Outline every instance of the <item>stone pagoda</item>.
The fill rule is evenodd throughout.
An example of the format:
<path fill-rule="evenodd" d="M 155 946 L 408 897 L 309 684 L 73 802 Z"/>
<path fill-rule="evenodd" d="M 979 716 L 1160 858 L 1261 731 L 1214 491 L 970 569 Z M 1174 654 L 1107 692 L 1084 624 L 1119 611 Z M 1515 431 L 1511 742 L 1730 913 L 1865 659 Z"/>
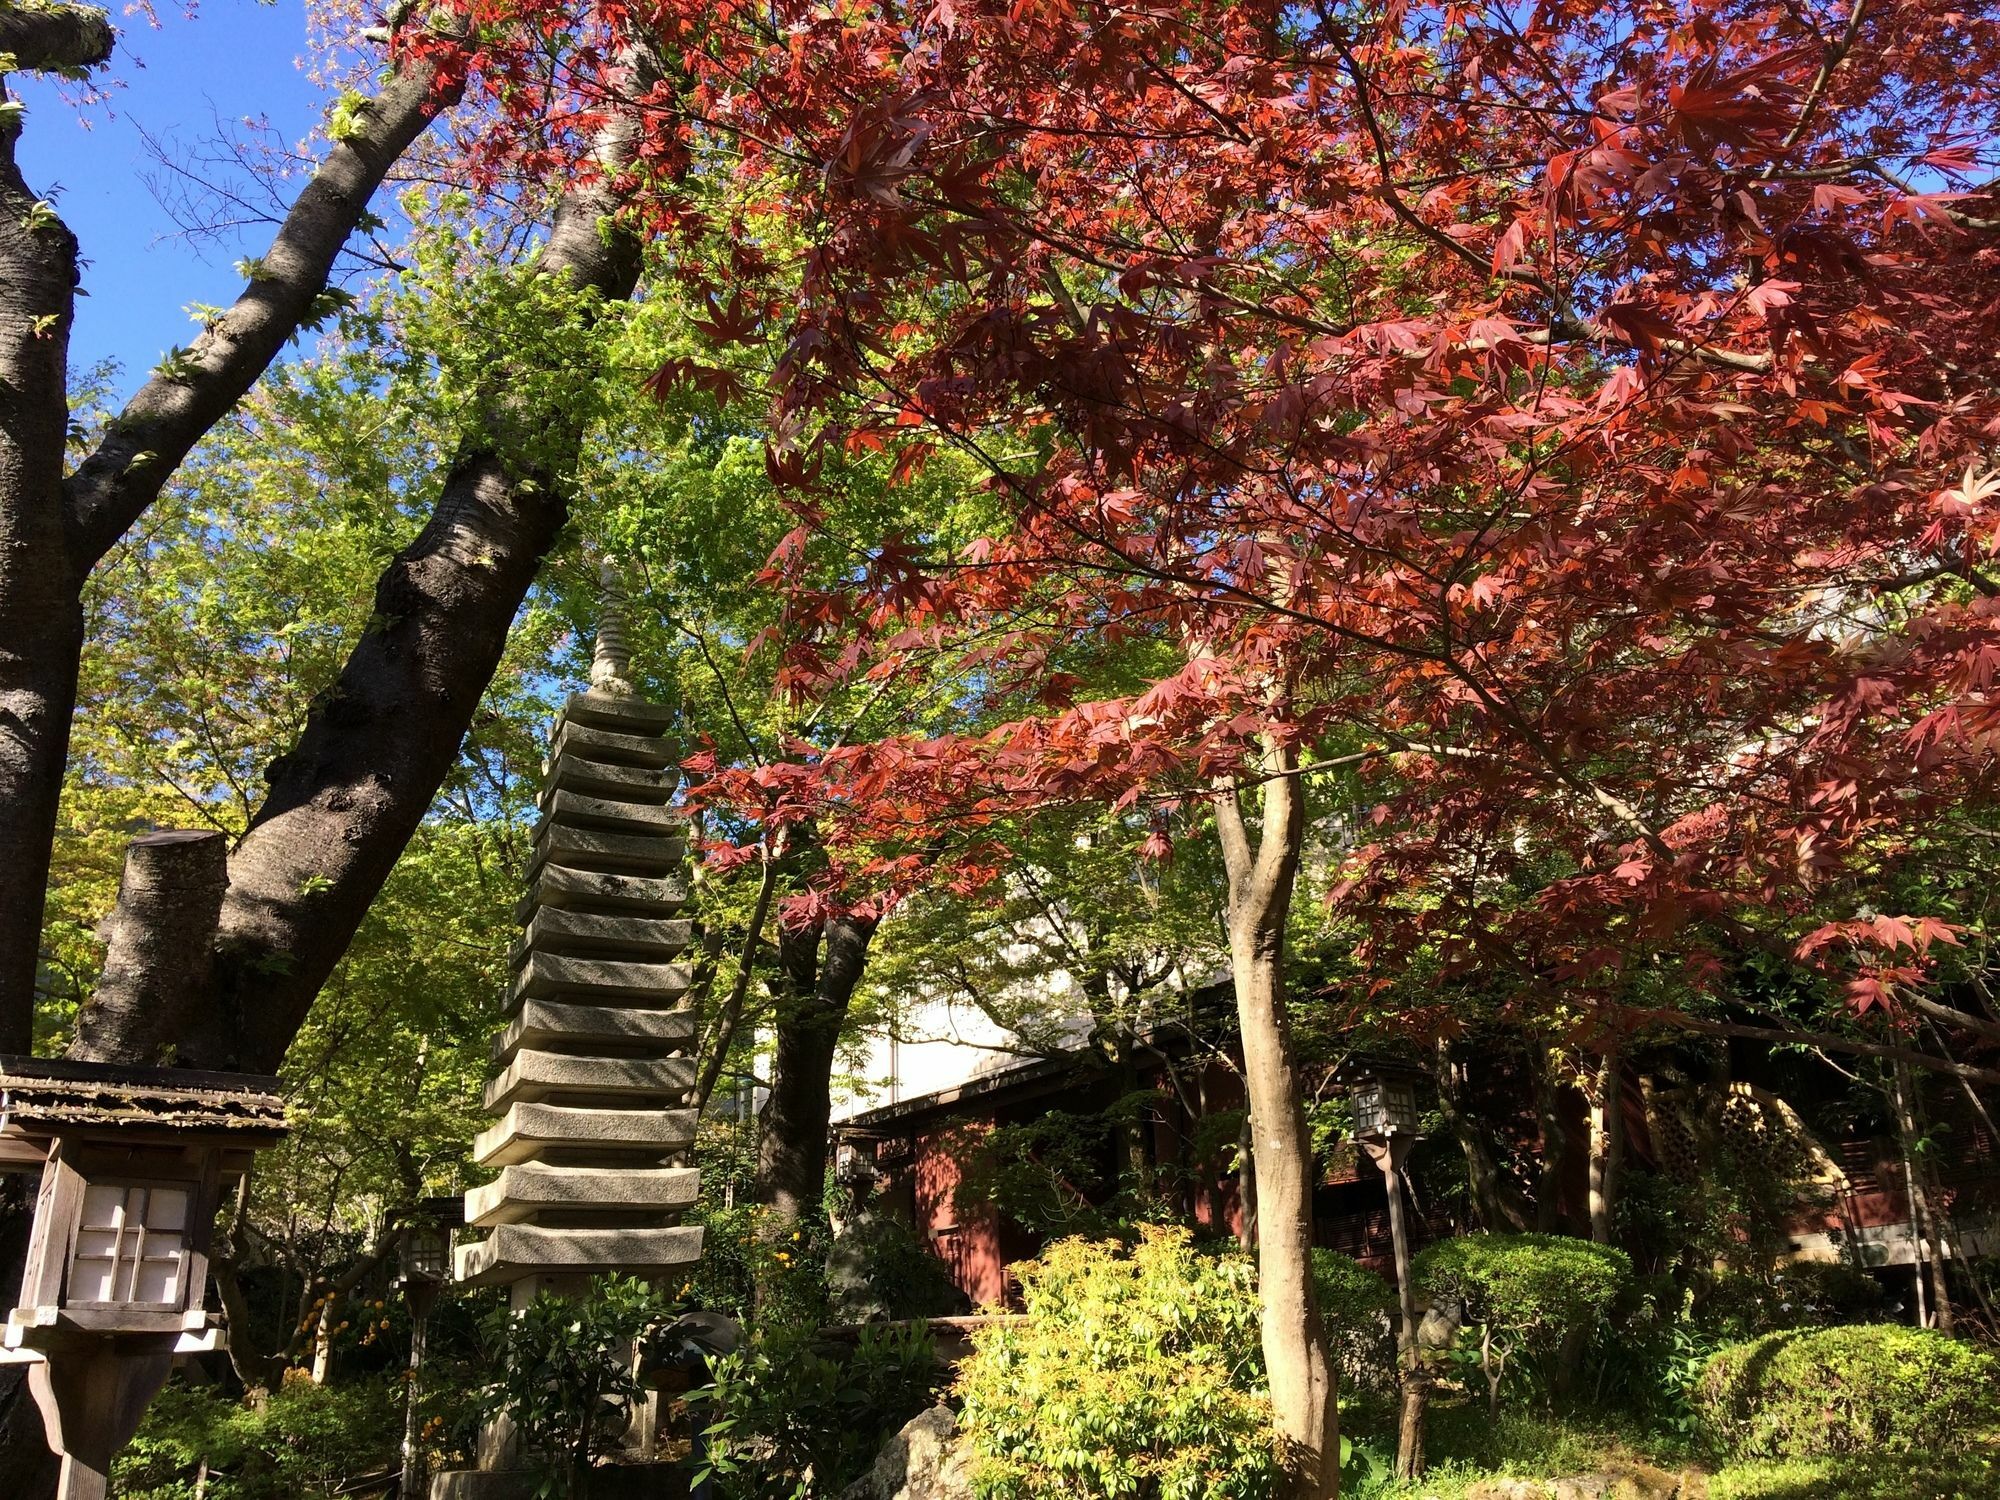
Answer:
<path fill-rule="evenodd" d="M 693 1018 L 681 1005 L 690 974 L 679 958 L 690 945 L 693 924 L 680 915 L 685 899 L 685 823 L 667 806 L 676 782 L 666 709 L 640 698 L 629 685 L 621 601 L 609 576 L 589 692 L 570 696 L 555 722 L 544 771 L 527 893 L 517 909 L 524 930 L 516 947 L 484 1105 L 496 1122 L 475 1139 L 473 1158 L 498 1176 L 465 1194 L 465 1222 L 486 1236 L 457 1247 L 456 1277 L 467 1285 L 505 1285 L 517 1309 L 541 1293 L 583 1297 L 593 1276 L 609 1273 L 665 1278 L 698 1259 L 702 1230 L 676 1222 L 697 1198 L 698 1171 L 682 1163 L 695 1140 Z M 439 1475 L 435 1495 L 467 1498 L 512 1490 L 520 1461 L 508 1433 L 495 1430 L 481 1444 L 480 1471 Z M 634 1433 L 632 1458 L 652 1459 L 649 1433 Z"/>

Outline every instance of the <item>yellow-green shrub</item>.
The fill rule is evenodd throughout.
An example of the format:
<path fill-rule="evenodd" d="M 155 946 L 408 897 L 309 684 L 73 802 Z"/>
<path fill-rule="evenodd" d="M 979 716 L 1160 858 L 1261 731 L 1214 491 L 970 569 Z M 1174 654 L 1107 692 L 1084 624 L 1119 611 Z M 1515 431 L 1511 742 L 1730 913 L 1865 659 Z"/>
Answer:
<path fill-rule="evenodd" d="M 1072 1239 L 1050 1247 L 1039 1261 L 1018 1266 L 1028 1317 L 981 1331 L 958 1379 L 965 1424 L 976 1454 L 975 1485 L 983 1500 L 1045 1500 L 1116 1496 L 1123 1500 L 1261 1500 L 1273 1493 L 1276 1465 L 1258 1333 L 1253 1268 L 1245 1258 L 1207 1258 L 1194 1250 L 1185 1231 L 1146 1228 L 1136 1247 Z"/>
<path fill-rule="evenodd" d="M 1956 1450 L 2000 1427 L 2000 1358 L 1939 1332 L 1879 1324 L 1779 1332 L 1719 1351 L 1705 1366 L 1693 1396 L 1704 1434 L 1717 1449 L 1740 1456 L 1783 1458 Z"/>

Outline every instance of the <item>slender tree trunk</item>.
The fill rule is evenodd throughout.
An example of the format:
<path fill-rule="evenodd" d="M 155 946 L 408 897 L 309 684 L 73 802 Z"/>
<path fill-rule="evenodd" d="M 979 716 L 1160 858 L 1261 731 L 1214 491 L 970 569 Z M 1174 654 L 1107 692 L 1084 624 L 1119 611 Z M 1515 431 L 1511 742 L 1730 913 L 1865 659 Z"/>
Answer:
<path fill-rule="evenodd" d="M 1622 1051 L 1615 1045 L 1608 1050 L 1600 1064 L 1590 1106 L 1589 1210 L 1591 1238 L 1596 1244 L 1609 1245 L 1613 1237 L 1617 1183 L 1623 1155 L 1624 1135 L 1622 1088 Z"/>
<path fill-rule="evenodd" d="M 1440 1039 L 1436 1046 L 1434 1072 L 1443 1121 L 1466 1157 L 1468 1192 L 1480 1226 L 1490 1231 L 1523 1231 L 1530 1223 L 1520 1193 L 1502 1173 L 1485 1129 L 1467 1103 L 1465 1066 L 1453 1054 L 1451 1042 Z"/>
<path fill-rule="evenodd" d="M 816 929 L 780 933 L 779 944 L 787 991 L 778 1016 L 771 1085 L 761 1121 L 756 1180 L 757 1201 L 769 1210 L 773 1223 L 795 1223 L 817 1209 L 823 1195 L 831 1116 L 831 1078 L 839 1040 L 855 988 L 863 974 L 877 919 L 849 914 L 827 919 Z"/>
<path fill-rule="evenodd" d="M 1931 1298 L 1929 1323 L 1945 1333 L 1955 1333 L 1955 1315 L 1948 1280 L 1948 1264 L 1937 1220 L 1936 1205 L 1931 1201 L 1926 1172 L 1918 1147 L 1922 1132 L 1917 1115 L 1913 1071 L 1905 1064 L 1896 1064 L 1892 1071 L 1891 1098 L 1895 1111 L 1905 1174 L 1906 1197 L 1914 1242 L 1915 1270 L 1920 1283 L 1928 1270 Z"/>
<path fill-rule="evenodd" d="M 1254 1151 L 1261 1331 L 1277 1431 L 1285 1450 L 1288 1490 L 1295 1500 L 1318 1500 L 1339 1495 L 1338 1424 L 1334 1373 L 1312 1281 L 1314 1163 L 1300 1074 L 1291 1040 L 1284 972 L 1286 925 L 1302 852 L 1305 818 L 1294 750 L 1272 742 L 1264 754 L 1261 825 L 1254 849 L 1235 787 L 1222 787 L 1213 800 L 1229 881 L 1228 926 Z"/>
<path fill-rule="evenodd" d="M 1535 1197 L 1535 1229 L 1541 1233 L 1555 1233 L 1561 1225 L 1561 1175 L 1567 1143 L 1560 1105 L 1560 1087 L 1556 1067 L 1556 1055 L 1553 1049 L 1535 1045 L 1532 1062 L 1535 1076 L 1535 1100 L 1540 1129 L 1540 1162 Z"/>

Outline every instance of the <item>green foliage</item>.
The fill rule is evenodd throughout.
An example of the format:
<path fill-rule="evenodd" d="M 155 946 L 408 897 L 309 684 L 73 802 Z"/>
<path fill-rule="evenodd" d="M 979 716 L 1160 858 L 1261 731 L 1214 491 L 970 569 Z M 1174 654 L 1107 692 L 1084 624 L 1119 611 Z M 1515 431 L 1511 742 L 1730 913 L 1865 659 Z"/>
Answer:
<path fill-rule="evenodd" d="M 298 1379 L 251 1405 L 230 1399 L 213 1388 L 170 1384 L 152 1404 L 136 1437 L 114 1464 L 112 1492 L 122 1500 L 192 1500 L 199 1482 L 204 1500 L 290 1500 L 335 1496 L 358 1475 L 394 1468 L 402 1430 L 403 1410 L 401 1382 L 384 1378 L 329 1387 Z"/>
<path fill-rule="evenodd" d="M 727 1500 L 792 1500 L 812 1494 L 835 1494 L 866 1471 L 886 1439 L 934 1399 L 939 1373 L 928 1329 L 921 1324 L 864 1328 L 852 1345 L 821 1339 L 804 1325 L 772 1324 L 758 1331 L 744 1349 L 711 1361 L 712 1387 L 702 1395 L 711 1417 L 706 1430 L 709 1467 Z"/>
<path fill-rule="evenodd" d="M 1397 1304 L 1396 1291 L 1386 1279 L 1361 1265 L 1352 1256 L 1321 1247 L 1313 1251 L 1313 1273 L 1316 1296 L 1325 1331 L 1339 1366 L 1342 1391 L 1365 1390 L 1380 1394 L 1396 1385 L 1394 1319 Z"/>
<path fill-rule="evenodd" d="M 615 1445 L 644 1389 L 635 1375 L 635 1346 L 670 1313 L 657 1291 L 637 1279 L 610 1277 L 595 1281 L 591 1297 L 581 1302 L 540 1295 L 524 1310 L 496 1309 L 483 1328 L 497 1375 L 487 1394 L 491 1412 L 509 1417 L 520 1434 L 524 1450 L 543 1462 L 537 1495 L 571 1497 L 580 1494 L 592 1459 Z"/>
<path fill-rule="evenodd" d="M 1735 1341 L 1778 1330 L 1866 1322 L 1879 1315 L 1885 1297 L 1880 1283 L 1864 1272 L 1841 1262 L 1804 1262 L 1781 1263 L 1766 1274 L 1724 1273 L 1699 1300 L 1692 1314 L 1701 1325 Z"/>
<path fill-rule="evenodd" d="M 953 1202 L 963 1217 L 998 1212 L 1034 1233 L 1051 1238 L 1110 1235 L 1120 1225 L 1117 1205 L 1108 1201 L 1104 1167 L 1111 1157 L 1112 1122 L 1105 1116 L 1052 1109 L 1022 1122 L 960 1133 L 952 1144 L 960 1175 Z"/>
<path fill-rule="evenodd" d="M 1776 1333 L 1720 1352 L 1710 1360 L 1696 1388 L 1695 1399 L 1706 1438 L 1718 1449 L 1738 1456 L 1786 1458 L 1957 1450 L 1995 1434 L 2000 1427 L 2000 1357 L 1935 1331 L 1881 1324 Z"/>
<path fill-rule="evenodd" d="M 981 1331 L 958 1379 L 965 1424 L 978 1459 L 975 1481 L 983 1500 L 1040 1500 L 1044 1497 L 1136 1497 L 1141 1500 L 1250 1500 L 1272 1494 L 1277 1470 L 1259 1343 L 1252 1267 L 1243 1257 L 1209 1258 L 1195 1251 L 1184 1231 L 1148 1227 L 1129 1253 L 1121 1245 L 1072 1240 L 1051 1246 L 1039 1261 L 1018 1266 L 1028 1319 Z"/>
<path fill-rule="evenodd" d="M 1484 1377 L 1493 1406 L 1510 1372 L 1551 1399 L 1569 1384 L 1570 1359 L 1606 1319 L 1631 1280 L 1630 1260 L 1622 1251 L 1559 1235 L 1478 1233 L 1444 1240 L 1421 1251 L 1412 1262 L 1412 1276 L 1420 1304 L 1460 1298 L 1466 1306 L 1459 1354 Z"/>
<path fill-rule="evenodd" d="M 1845 1455 L 1837 1459 L 1754 1461 L 1726 1466 L 1709 1480 L 1707 1500 L 1993 1500 L 2000 1495 L 2000 1462 L 1986 1452 L 1938 1454 Z"/>
<path fill-rule="evenodd" d="M 1466 1303 L 1468 1322 L 1493 1324 L 1533 1351 L 1550 1352 L 1571 1336 L 1589 1331 L 1602 1321 L 1631 1280 L 1630 1260 L 1622 1251 L 1572 1238 L 1551 1235 L 1478 1233 L 1442 1240 L 1416 1255 L 1411 1267 L 1420 1303 L 1460 1296 Z"/>

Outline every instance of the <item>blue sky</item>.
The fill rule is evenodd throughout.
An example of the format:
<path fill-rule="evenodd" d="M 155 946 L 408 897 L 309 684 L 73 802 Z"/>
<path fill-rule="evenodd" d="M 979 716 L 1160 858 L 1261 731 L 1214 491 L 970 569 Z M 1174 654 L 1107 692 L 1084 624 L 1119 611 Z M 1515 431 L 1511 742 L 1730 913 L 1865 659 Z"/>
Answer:
<path fill-rule="evenodd" d="M 300 0 L 205 0 L 191 19 L 171 0 L 160 0 L 160 28 L 152 29 L 141 16 L 113 14 L 122 29 L 120 47 L 106 75 L 115 85 L 107 102 L 76 109 L 45 80 L 14 80 L 30 110 L 18 154 L 29 187 L 52 200 L 81 243 L 85 297 L 79 300 L 70 358 L 79 371 L 108 356 L 123 366 L 119 389 L 128 394 L 167 349 L 190 342 L 196 330 L 184 309 L 195 302 L 227 305 L 241 288 L 232 263 L 268 242 L 269 227 L 254 226 L 244 235 L 196 245 L 175 237 L 175 225 L 146 185 L 160 171 L 143 144 L 141 129 L 190 149 L 218 136 L 217 121 L 264 120 L 291 146 L 300 143 L 320 118 L 322 98 L 298 66 L 306 51 L 306 16 Z"/>

